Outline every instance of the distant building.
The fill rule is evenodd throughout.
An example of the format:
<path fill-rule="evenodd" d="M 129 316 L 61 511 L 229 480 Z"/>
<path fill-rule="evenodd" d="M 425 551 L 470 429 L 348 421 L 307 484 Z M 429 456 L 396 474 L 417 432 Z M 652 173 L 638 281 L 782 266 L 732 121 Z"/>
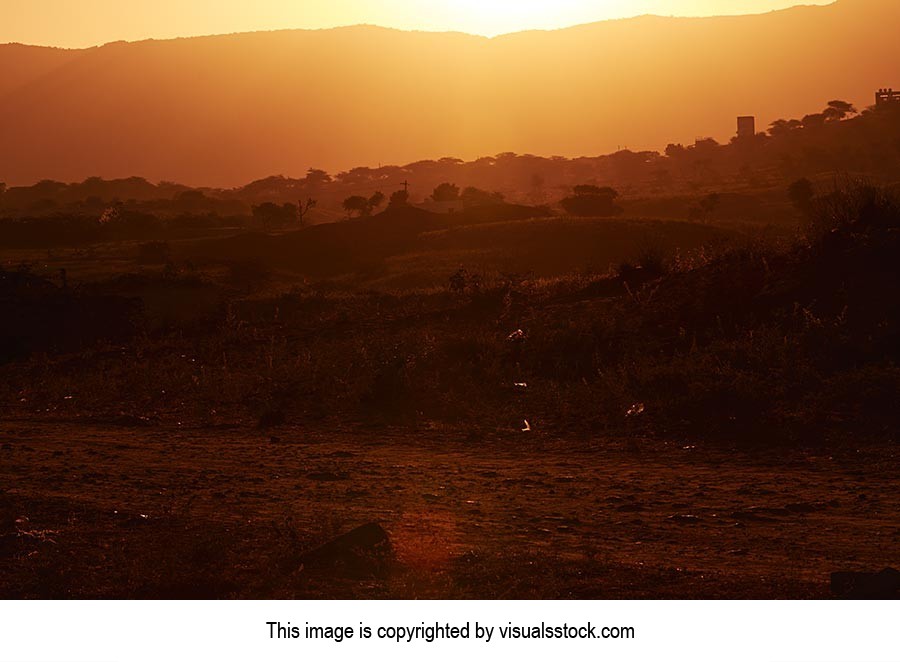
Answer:
<path fill-rule="evenodd" d="M 737 119 L 737 136 L 739 139 L 752 138 L 756 135 L 755 124 L 755 116 L 739 116 Z"/>
<path fill-rule="evenodd" d="M 900 91 L 896 91 L 891 88 L 878 89 L 875 96 L 876 100 L 876 106 L 882 106 L 886 104 L 896 103 L 900 102 Z"/>

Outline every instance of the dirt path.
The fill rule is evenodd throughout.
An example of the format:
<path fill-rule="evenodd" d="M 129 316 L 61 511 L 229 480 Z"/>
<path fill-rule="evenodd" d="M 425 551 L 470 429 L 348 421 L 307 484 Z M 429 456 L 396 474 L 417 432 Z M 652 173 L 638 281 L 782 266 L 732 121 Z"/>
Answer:
<path fill-rule="evenodd" d="M 269 532 L 289 528 L 297 546 L 312 545 L 355 525 L 376 520 L 389 531 L 401 565 L 418 573 L 440 573 L 468 558 L 495 559 L 477 571 L 497 574 L 498 586 L 484 586 L 485 596 L 512 594 L 533 571 L 521 561 L 566 570 L 565 589 L 547 579 L 547 593 L 618 597 L 652 594 L 660 571 L 687 579 L 660 594 L 708 595 L 704 582 L 717 582 L 747 596 L 827 595 L 828 574 L 835 569 L 877 569 L 900 562 L 900 496 L 896 458 L 889 453 L 832 455 L 826 453 L 760 458 L 673 445 L 634 452 L 612 442 L 567 442 L 526 435 L 503 439 L 463 439 L 451 434 L 281 430 L 273 437 L 248 430 L 180 430 L 63 424 L 7 423 L 0 425 L 0 481 L 17 511 L 20 547 L 2 564 L 5 592 L 40 591 L 40 579 L 17 577 L 29 566 L 70 546 L 100 570 L 106 557 L 95 550 L 107 547 L 110 564 L 117 558 L 111 540 L 127 549 L 130 538 L 142 536 L 140 523 L 183 521 L 241 539 L 237 563 L 254 549 L 263 554 Z M 636 578 L 596 579 L 599 567 L 625 569 Z M 67 595 L 92 594 L 92 588 L 70 580 L 60 589 Z M 640 578 L 644 572 L 653 574 L 649 586 Z M 579 567 L 590 573 L 579 581 Z"/>

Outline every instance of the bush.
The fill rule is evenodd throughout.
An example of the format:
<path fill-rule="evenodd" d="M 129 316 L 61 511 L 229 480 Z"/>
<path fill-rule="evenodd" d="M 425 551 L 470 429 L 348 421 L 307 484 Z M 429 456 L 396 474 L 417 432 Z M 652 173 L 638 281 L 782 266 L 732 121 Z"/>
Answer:
<path fill-rule="evenodd" d="M 608 187 L 599 187 L 591 185 L 580 185 L 573 188 L 573 195 L 561 200 L 560 204 L 567 213 L 577 216 L 586 217 L 602 217 L 616 215 L 623 210 L 613 202 L 618 196 L 618 192 Z"/>
<path fill-rule="evenodd" d="M 806 230 L 810 243 L 818 243 L 826 236 L 837 231 L 846 230 L 860 231 L 880 228 L 897 227 L 900 220 L 900 201 L 894 193 L 863 180 L 848 180 L 829 193 L 812 200 L 812 210 Z"/>

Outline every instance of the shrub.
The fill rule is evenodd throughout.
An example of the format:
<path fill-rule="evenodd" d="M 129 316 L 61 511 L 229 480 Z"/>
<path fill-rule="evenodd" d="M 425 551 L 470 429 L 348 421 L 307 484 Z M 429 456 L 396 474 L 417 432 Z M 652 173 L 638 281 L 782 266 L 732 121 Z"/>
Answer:
<path fill-rule="evenodd" d="M 599 187 L 591 185 L 580 185 L 573 188 L 573 195 L 561 200 L 560 204 L 567 213 L 577 216 L 586 217 L 597 216 L 602 217 L 616 215 L 623 210 L 613 202 L 618 196 L 618 192 L 609 187 Z"/>
<path fill-rule="evenodd" d="M 838 185 L 830 192 L 813 200 L 811 213 L 807 226 L 807 237 L 811 243 L 817 243 L 829 234 L 843 230 L 854 230 L 859 231 L 880 228 L 897 227 L 900 220 L 900 202 L 894 193 L 863 180 L 848 180 Z"/>

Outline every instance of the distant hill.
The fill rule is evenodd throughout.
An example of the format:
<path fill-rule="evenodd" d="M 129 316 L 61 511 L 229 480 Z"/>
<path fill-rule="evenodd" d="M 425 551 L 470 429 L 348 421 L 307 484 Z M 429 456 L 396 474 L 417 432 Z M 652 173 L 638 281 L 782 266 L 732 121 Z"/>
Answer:
<path fill-rule="evenodd" d="M 698 136 L 730 137 L 737 114 L 756 114 L 760 130 L 778 117 L 799 116 L 837 97 L 863 106 L 871 103 L 875 88 L 900 84 L 899 2 L 895 0 L 839 0 L 830 6 L 797 8 L 760 15 L 708 18 L 645 17 L 591 24 L 557 31 L 528 31 L 491 39 L 456 33 L 405 32 L 366 26 L 314 31 L 286 31 L 128 43 L 72 51 L 11 45 L 0 46 L 0 180 L 12 185 L 48 178 L 72 181 L 95 175 L 110 177 L 139 176 L 194 185 L 232 186 L 275 173 L 298 176 L 312 166 L 334 171 L 362 164 L 401 163 L 447 155 L 468 158 L 507 151 L 566 156 L 606 153 L 621 147 L 660 149 L 672 141 L 691 142 Z"/>

